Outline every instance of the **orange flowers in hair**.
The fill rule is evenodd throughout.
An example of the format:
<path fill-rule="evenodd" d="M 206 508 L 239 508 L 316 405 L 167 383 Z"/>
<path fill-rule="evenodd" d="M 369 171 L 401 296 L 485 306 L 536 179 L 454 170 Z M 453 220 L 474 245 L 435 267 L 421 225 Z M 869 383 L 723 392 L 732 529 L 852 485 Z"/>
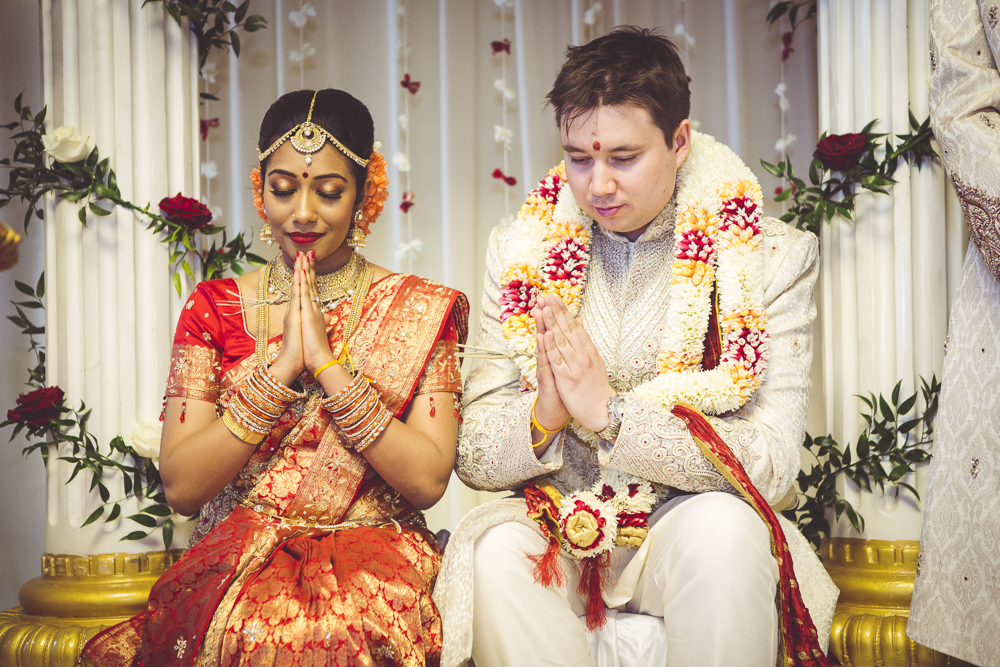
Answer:
<path fill-rule="evenodd" d="M 386 161 L 383 155 L 377 151 L 373 151 L 367 167 L 367 187 L 366 196 L 362 205 L 362 219 L 358 223 L 358 227 L 367 235 L 371 233 L 369 229 L 370 224 L 375 221 L 383 210 L 384 204 L 388 197 L 388 180 L 386 170 Z"/>
<path fill-rule="evenodd" d="M 260 168 L 256 167 L 251 171 L 250 175 L 254 196 L 254 203 L 259 217 L 266 223 L 268 220 L 264 209 L 263 196 L 263 183 Z"/>

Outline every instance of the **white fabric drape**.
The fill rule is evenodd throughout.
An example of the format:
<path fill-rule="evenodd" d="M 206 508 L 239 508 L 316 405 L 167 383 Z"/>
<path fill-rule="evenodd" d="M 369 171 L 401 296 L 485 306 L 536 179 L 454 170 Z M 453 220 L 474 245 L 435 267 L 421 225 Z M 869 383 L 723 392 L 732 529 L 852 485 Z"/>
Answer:
<path fill-rule="evenodd" d="M 855 395 L 871 392 L 889 395 L 898 380 L 903 379 L 902 397 L 919 388 L 918 376 L 940 378 L 949 306 L 957 287 L 966 241 L 960 211 L 939 162 L 925 162 L 922 169 L 899 167 L 890 196 L 865 194 L 858 197 L 854 224 L 838 216 L 823 232 L 820 306 L 823 397 L 826 429 L 841 443 L 855 442 L 863 426 L 858 412 L 864 407 Z M 836 134 L 860 131 L 870 120 L 879 119 L 874 131 L 895 134 L 909 133 L 908 109 L 920 120 L 926 119 L 930 70 L 927 0 L 820 0 L 818 7 L 819 97 L 820 130 Z M 879 499 L 845 480 L 844 496 L 866 519 L 865 538 L 886 540 L 919 539 L 922 507 L 908 492 Z M 907 481 L 923 493 L 926 469 L 921 469 Z M 835 529 L 835 535 L 857 537 L 845 520 Z"/>
<path fill-rule="evenodd" d="M 230 69 L 235 60 L 213 53 L 219 102 L 211 102 L 209 116 L 221 119 L 219 128 L 209 130 L 208 141 L 220 175 L 211 181 L 211 206 L 231 231 L 243 230 L 256 239 L 260 223 L 251 209 L 248 173 L 255 164 L 256 131 L 266 109 L 280 93 L 297 88 L 300 80 L 306 88 L 336 87 L 349 91 L 368 105 L 389 164 L 390 198 L 364 252 L 370 260 L 395 270 L 411 271 L 465 291 L 473 305 L 472 328 L 477 328 L 485 246 L 490 230 L 504 218 L 506 186 L 491 174 L 504 163 L 502 145 L 494 141 L 494 126 L 502 123 L 501 94 L 493 84 L 501 75 L 500 57 L 491 54 L 490 41 L 510 38 L 505 84 L 517 96 L 508 105 L 506 125 L 513 135 L 507 164 L 518 184 L 509 190 L 509 211 L 513 214 L 540 177 L 562 159 L 558 133 L 545 97 L 563 60 L 565 47 L 609 32 L 618 23 L 657 28 L 677 41 L 692 80 L 692 118 L 702 130 L 735 147 L 760 177 L 769 215 L 782 212 L 770 199 L 778 182 L 759 167 L 760 159 L 781 160 L 773 145 L 786 132 L 801 138 L 789 151 L 801 173 L 807 168 L 816 135 L 816 71 L 814 29 L 811 23 L 797 31 L 792 56 L 784 63 L 790 109 L 783 125 L 775 89 L 781 79 L 781 26 L 767 26 L 768 0 L 691 2 L 654 0 L 608 1 L 588 16 L 593 3 L 576 0 L 513 0 L 502 9 L 492 0 L 412 0 L 357 3 L 344 0 L 311 3 L 316 11 L 300 30 L 289 18 L 306 4 L 298 0 L 254 3 L 252 10 L 267 17 L 269 29 L 245 36 L 237 69 Z M 399 121 L 405 95 L 409 97 L 410 186 L 416 202 L 409 212 L 412 235 L 424 244 L 413 263 L 395 253 L 409 235 L 400 207 L 402 174 L 391 164 L 392 155 L 405 149 Z M 433 528 L 453 527 L 463 514 L 489 495 L 468 490 L 455 479 L 445 499 L 427 515 Z M 399 11 L 405 12 L 409 72 L 404 72 L 399 47 Z M 399 83 L 406 73 L 422 85 L 412 97 Z M 300 63 L 289 56 L 308 44 L 317 51 Z M 256 241 L 254 250 L 266 256 L 273 252 Z"/>
<path fill-rule="evenodd" d="M 124 198 L 141 205 L 180 192 L 197 198 L 199 185 L 194 167 L 197 162 L 196 52 L 188 33 L 163 13 L 161 6 L 142 8 L 142 0 L 40 0 L 44 103 L 48 106 L 47 128 L 69 125 L 94 138 L 103 158 L 109 158 Z M 77 218 L 78 206 L 46 197 L 45 230 L 47 384 L 62 387 L 71 406 L 83 401 L 93 410 L 88 428 L 103 446 L 115 435 L 129 433 L 138 421 L 158 421 L 173 331 L 181 303 L 171 285 L 167 247 L 127 210 L 115 209 L 109 217 L 89 215 L 86 229 Z M 47 470 L 47 520 L 45 524 L 46 552 L 83 554 L 163 548 L 157 537 L 141 542 L 119 542 L 120 537 L 138 527 L 126 519 L 79 528 L 101 499 L 88 491 L 90 474 L 82 474 L 68 485 L 72 464 L 51 460 Z M 114 499 L 121 497 L 120 480 L 106 480 Z M 123 508 L 123 517 L 135 512 L 139 506 L 134 500 Z"/>

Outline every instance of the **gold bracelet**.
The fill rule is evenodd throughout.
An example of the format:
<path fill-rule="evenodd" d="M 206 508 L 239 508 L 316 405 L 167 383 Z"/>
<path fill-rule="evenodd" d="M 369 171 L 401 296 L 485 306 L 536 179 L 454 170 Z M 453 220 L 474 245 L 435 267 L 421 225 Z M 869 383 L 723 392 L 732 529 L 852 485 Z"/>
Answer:
<path fill-rule="evenodd" d="M 535 416 L 535 407 L 537 403 L 537 394 L 532 406 L 531 425 L 536 428 L 544 434 L 543 440 L 536 444 L 531 445 L 532 449 L 542 446 L 548 441 L 549 435 L 560 432 L 569 423 L 569 419 L 561 426 L 559 428 L 549 431 L 540 425 Z"/>
<path fill-rule="evenodd" d="M 313 373 L 314 379 L 318 380 L 319 374 L 330 367 L 341 363 L 338 359 L 333 359 L 320 367 L 315 371 Z"/>

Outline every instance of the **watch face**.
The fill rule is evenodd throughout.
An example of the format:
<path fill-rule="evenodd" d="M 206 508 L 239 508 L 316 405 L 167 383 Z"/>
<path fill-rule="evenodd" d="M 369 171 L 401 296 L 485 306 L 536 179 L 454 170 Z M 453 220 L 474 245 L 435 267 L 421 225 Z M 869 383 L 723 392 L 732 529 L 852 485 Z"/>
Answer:
<path fill-rule="evenodd" d="M 613 420 L 621 420 L 623 416 L 624 398 L 622 395 L 617 395 L 611 398 L 608 405 L 609 417 Z"/>

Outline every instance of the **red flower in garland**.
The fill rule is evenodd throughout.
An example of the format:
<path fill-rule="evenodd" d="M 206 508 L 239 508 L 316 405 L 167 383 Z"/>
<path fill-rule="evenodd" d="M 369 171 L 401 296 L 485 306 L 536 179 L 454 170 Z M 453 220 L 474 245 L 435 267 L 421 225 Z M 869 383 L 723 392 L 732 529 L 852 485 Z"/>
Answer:
<path fill-rule="evenodd" d="M 493 178 L 503 180 L 507 185 L 512 186 L 516 185 L 517 181 L 515 177 L 511 176 L 506 176 L 500 168 L 496 168 L 492 174 Z"/>
<path fill-rule="evenodd" d="M 220 126 L 220 120 L 217 116 L 216 118 L 206 119 L 200 119 L 200 132 L 201 140 L 203 141 L 207 140 L 209 128 L 215 128 Z"/>
<path fill-rule="evenodd" d="M 501 52 L 509 54 L 511 53 L 510 49 L 511 43 L 509 39 L 505 39 L 501 41 L 497 40 L 491 41 L 490 45 L 492 50 L 492 55 L 496 55 Z"/>
<path fill-rule="evenodd" d="M 164 218 L 176 224 L 182 225 L 192 232 L 208 227 L 213 217 L 212 212 L 203 204 L 192 198 L 186 197 L 178 193 L 175 197 L 161 199 L 159 206 Z"/>
<path fill-rule="evenodd" d="M 792 48 L 793 36 L 793 31 L 787 31 L 782 34 L 782 45 L 781 58 L 782 62 L 786 61 L 789 57 L 791 52 L 795 50 Z"/>
<path fill-rule="evenodd" d="M 407 191 L 402 193 L 402 201 L 399 206 L 399 207 L 404 213 L 408 213 L 409 209 L 414 205 L 413 197 L 414 199 L 414 193 L 410 191 Z"/>
<path fill-rule="evenodd" d="M 16 401 L 16 407 L 8 411 L 7 418 L 12 421 L 26 427 L 30 433 L 36 433 L 44 428 L 53 420 L 59 417 L 61 411 L 60 406 L 64 397 L 64 392 L 58 387 L 38 388 L 28 393 L 19 395 Z"/>
<path fill-rule="evenodd" d="M 409 73 L 406 73 L 400 83 L 401 87 L 405 88 L 413 95 L 415 95 L 419 89 L 420 85 L 420 81 L 411 80 L 411 77 Z"/>
<path fill-rule="evenodd" d="M 867 135 L 860 133 L 849 133 L 841 135 L 832 134 L 820 140 L 812 156 L 820 161 L 825 168 L 835 171 L 846 172 L 858 165 L 867 144 Z"/>

